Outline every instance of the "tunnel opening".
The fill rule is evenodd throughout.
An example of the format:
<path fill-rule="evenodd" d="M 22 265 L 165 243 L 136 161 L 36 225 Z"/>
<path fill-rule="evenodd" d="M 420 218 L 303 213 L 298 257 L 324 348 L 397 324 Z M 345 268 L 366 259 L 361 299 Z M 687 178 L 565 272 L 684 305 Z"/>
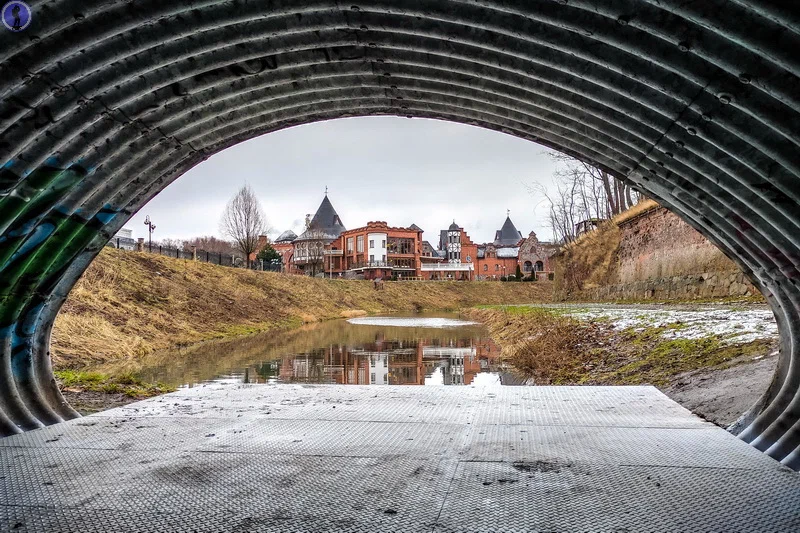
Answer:
<path fill-rule="evenodd" d="M 679 215 L 730 256 L 763 292 L 776 314 L 782 338 L 781 361 L 770 389 L 741 422 L 738 436 L 789 466 L 800 468 L 800 319 L 798 219 L 798 62 L 790 51 L 798 49 L 797 10 L 741 0 L 723 5 L 633 1 L 610 5 L 594 1 L 500 3 L 376 1 L 347 6 L 324 0 L 297 6 L 290 2 L 235 5 L 225 2 L 127 3 L 63 0 L 37 5 L 24 33 L 5 32 L 2 41 L 0 215 L 0 347 L 0 425 L 7 434 L 35 428 L 75 416 L 54 385 L 48 347 L 52 322 L 70 289 L 104 244 L 143 204 L 179 176 L 214 153 L 252 137 L 302 123 L 354 115 L 392 115 L 434 118 L 477 125 L 534 141 L 587 162 L 632 185 Z"/>

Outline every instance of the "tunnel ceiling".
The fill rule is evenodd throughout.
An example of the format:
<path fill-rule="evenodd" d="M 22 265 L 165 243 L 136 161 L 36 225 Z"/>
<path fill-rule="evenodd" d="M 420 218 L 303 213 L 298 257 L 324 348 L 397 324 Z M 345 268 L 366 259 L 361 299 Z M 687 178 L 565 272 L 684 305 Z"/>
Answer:
<path fill-rule="evenodd" d="M 782 357 L 773 383 L 765 397 L 733 428 L 742 438 L 796 469 L 800 466 L 800 367 L 800 342 L 798 268 L 800 264 L 800 8 L 791 2 L 735 0 L 480 0 L 260 1 L 168 0 L 53 0 L 31 3 L 33 21 L 23 32 L 0 32 L 0 162 L 0 350 L 0 429 L 7 434 L 78 416 L 62 400 L 53 380 L 48 349 L 52 321 L 72 285 L 109 238 L 147 201 L 191 167 L 230 145 L 282 128 L 337 117 L 379 115 L 426 117 L 477 125 L 540 143 L 605 169 L 672 209 L 730 255 L 764 292 L 775 311 L 782 334 Z"/>

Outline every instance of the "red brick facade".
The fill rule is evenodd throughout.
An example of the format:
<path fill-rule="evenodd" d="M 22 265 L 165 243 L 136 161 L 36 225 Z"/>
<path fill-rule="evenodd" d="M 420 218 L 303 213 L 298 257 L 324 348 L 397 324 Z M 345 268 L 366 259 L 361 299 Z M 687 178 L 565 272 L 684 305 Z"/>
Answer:
<path fill-rule="evenodd" d="M 364 279 L 391 278 L 395 276 L 399 279 L 419 278 L 422 248 L 422 231 L 409 228 L 393 227 L 382 221 L 369 222 L 366 226 L 343 232 L 338 239 L 337 248 L 343 251 L 339 272 L 351 272 L 364 275 Z"/>
<path fill-rule="evenodd" d="M 518 266 L 525 277 L 547 278 L 551 269 L 549 257 L 554 250 L 552 246 L 540 243 L 533 232 L 525 239 L 508 216 L 492 243 L 480 245 L 474 243 L 465 230 L 453 222 L 448 229 L 439 232 L 439 247 L 435 249 L 423 240 L 423 230 L 414 225 L 407 227 L 393 227 L 382 221 L 374 221 L 355 229 L 345 230 L 327 195 L 313 218 L 307 217 L 307 231 L 298 236 L 288 230 L 278 238 L 273 246 L 283 259 L 283 272 L 302 274 L 323 274 L 327 277 L 347 277 L 367 279 L 407 279 L 471 281 L 476 280 L 496 280 L 516 274 Z"/>

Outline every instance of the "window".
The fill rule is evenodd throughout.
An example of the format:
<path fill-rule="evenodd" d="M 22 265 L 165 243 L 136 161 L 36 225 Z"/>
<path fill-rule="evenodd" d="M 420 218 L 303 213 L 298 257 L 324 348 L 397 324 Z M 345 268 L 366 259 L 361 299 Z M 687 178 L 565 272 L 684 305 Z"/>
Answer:
<path fill-rule="evenodd" d="M 393 254 L 414 254 L 414 239 L 400 238 L 393 237 L 386 241 L 385 241 L 388 253 Z"/>
<path fill-rule="evenodd" d="M 523 272 L 530 272 L 533 270 L 533 266 L 531 262 L 529 261 L 525 261 L 522 268 Z"/>
<path fill-rule="evenodd" d="M 370 249 L 374 249 L 375 248 L 374 244 L 374 240 L 369 240 L 369 247 Z"/>
<path fill-rule="evenodd" d="M 374 263 L 375 259 L 374 260 L 374 255 L 370 255 L 369 258 L 370 263 Z"/>
<path fill-rule="evenodd" d="M 497 264 L 495 264 L 495 271 L 499 271 L 499 265 Z"/>
<path fill-rule="evenodd" d="M 535 265 L 535 270 L 538 271 L 543 271 L 544 269 L 544 265 L 542 261 L 537 261 Z"/>
<path fill-rule="evenodd" d="M 370 365 L 371 367 L 375 367 L 375 358 L 371 358 Z"/>
<path fill-rule="evenodd" d="M 371 383 L 375 383 L 376 381 L 376 375 L 375 373 L 371 373 L 370 376 L 371 379 L 370 380 Z"/>
<path fill-rule="evenodd" d="M 488 271 L 488 265 L 486 264 L 483 265 L 483 270 L 484 272 Z"/>
<path fill-rule="evenodd" d="M 363 253 L 364 251 L 364 237 L 363 235 L 359 235 L 358 237 L 357 235 L 357 252 L 359 253 Z"/>
<path fill-rule="evenodd" d="M 346 241 L 346 248 L 348 253 L 352 253 L 354 249 L 354 241 L 353 237 L 348 237 Z"/>
<path fill-rule="evenodd" d="M 471 262 L 471 256 L 467 255 L 466 257 L 466 261 L 469 262 Z"/>
<path fill-rule="evenodd" d="M 386 262 L 386 255 L 382 255 L 382 261 L 385 262 Z"/>
<path fill-rule="evenodd" d="M 386 240 L 384 240 L 386 239 L 382 240 L 382 244 L 381 246 L 382 248 L 386 248 Z"/>

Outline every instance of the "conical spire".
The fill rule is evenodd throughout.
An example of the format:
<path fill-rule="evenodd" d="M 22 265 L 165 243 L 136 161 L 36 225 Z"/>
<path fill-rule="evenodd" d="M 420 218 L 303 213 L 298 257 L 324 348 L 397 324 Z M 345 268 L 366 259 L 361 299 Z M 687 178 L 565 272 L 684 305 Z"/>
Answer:
<path fill-rule="evenodd" d="M 510 218 L 510 211 L 501 229 L 496 232 L 494 243 L 495 246 L 513 246 L 519 243 L 523 239 L 521 232 L 519 232 L 513 223 Z"/>
<path fill-rule="evenodd" d="M 326 194 L 310 223 L 309 228 L 315 230 L 321 230 L 327 235 L 333 238 L 337 237 L 346 229 L 342 223 L 340 218 L 329 199 L 326 190 Z"/>

